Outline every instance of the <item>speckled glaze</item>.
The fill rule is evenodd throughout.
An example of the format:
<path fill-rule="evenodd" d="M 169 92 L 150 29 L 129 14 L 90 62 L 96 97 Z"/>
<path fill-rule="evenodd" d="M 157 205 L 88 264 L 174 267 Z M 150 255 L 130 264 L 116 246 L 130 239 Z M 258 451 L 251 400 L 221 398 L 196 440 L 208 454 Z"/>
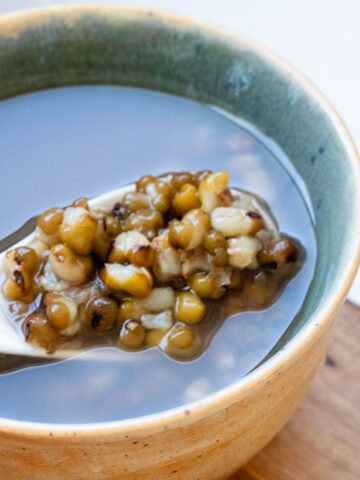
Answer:
<path fill-rule="evenodd" d="M 0 98 L 51 87 L 82 84 L 114 84 L 135 86 L 172 93 L 218 106 L 253 123 L 276 142 L 286 153 L 305 182 L 312 204 L 319 249 L 316 275 L 304 307 L 269 359 L 253 372 L 230 387 L 200 401 L 175 410 L 134 420 L 84 426 L 41 425 L 0 419 L 0 478 L 6 480 L 103 480 L 224 479 L 264 446 L 284 426 L 305 393 L 323 357 L 333 320 L 347 293 L 357 268 L 359 236 L 359 168 L 356 152 L 347 131 L 333 109 L 316 89 L 294 69 L 271 53 L 246 39 L 202 24 L 166 14 L 119 7 L 68 7 L 18 13 L 0 18 Z"/>

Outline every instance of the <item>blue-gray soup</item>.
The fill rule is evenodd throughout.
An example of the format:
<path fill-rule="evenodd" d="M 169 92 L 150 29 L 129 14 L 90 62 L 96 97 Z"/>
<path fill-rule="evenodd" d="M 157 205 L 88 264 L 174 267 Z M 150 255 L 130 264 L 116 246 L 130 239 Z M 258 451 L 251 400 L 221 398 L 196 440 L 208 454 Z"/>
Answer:
<path fill-rule="evenodd" d="M 0 417 L 27 421 L 65 424 L 103 422 L 132 418 L 178 407 L 226 387 L 243 377 L 261 362 L 273 348 L 301 309 L 313 276 L 316 258 L 316 244 L 311 214 L 301 182 L 286 156 L 272 142 L 251 126 L 211 107 L 165 94 L 124 87 L 95 86 L 54 89 L 13 98 L 0 103 L 0 145 L 3 184 L 0 193 L 0 240 L 33 216 L 54 205 L 66 205 L 79 196 L 92 197 L 134 181 L 146 173 L 157 174 L 171 171 L 204 170 L 229 170 L 232 186 L 256 193 L 266 200 L 279 225 L 279 229 L 300 242 L 306 255 L 304 263 L 295 277 L 288 283 L 275 303 L 265 310 L 244 312 L 230 316 L 222 323 L 205 351 L 196 359 L 184 362 L 174 360 L 156 348 L 135 352 L 127 352 L 111 347 L 101 347 L 65 360 L 46 364 L 40 360 L 4 355 L 0 357 Z"/>

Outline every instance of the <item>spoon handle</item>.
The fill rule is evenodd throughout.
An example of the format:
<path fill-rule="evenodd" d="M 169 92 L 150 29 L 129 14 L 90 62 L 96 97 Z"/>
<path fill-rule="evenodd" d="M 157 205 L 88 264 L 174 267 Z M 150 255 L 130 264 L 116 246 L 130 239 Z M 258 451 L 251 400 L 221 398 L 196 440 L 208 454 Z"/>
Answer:
<path fill-rule="evenodd" d="M 11 247 L 13 245 L 18 242 L 23 238 L 30 234 L 36 227 L 37 223 L 38 215 L 31 218 L 18 229 L 14 232 L 4 238 L 0 240 L 0 253 Z"/>

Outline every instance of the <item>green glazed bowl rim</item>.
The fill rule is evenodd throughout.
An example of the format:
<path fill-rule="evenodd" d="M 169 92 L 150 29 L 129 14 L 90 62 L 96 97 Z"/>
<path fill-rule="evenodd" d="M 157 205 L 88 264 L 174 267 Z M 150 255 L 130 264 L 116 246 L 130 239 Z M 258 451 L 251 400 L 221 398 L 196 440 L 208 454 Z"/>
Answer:
<path fill-rule="evenodd" d="M 347 154 L 346 159 L 352 171 L 355 190 L 355 217 L 353 218 L 355 235 L 349 242 L 348 263 L 338 271 L 332 295 L 317 311 L 310 322 L 305 325 L 285 346 L 264 363 L 242 378 L 228 386 L 200 400 L 169 410 L 137 418 L 98 423 L 80 424 L 56 424 L 31 422 L 0 418 L 0 432 L 39 437 L 46 437 L 50 435 L 63 438 L 76 436 L 89 438 L 102 436 L 152 434 L 153 432 L 191 424 L 217 413 L 243 398 L 256 389 L 257 384 L 269 378 L 284 365 L 290 363 L 299 353 L 310 345 L 314 336 L 327 330 L 331 321 L 345 299 L 356 273 L 359 261 L 360 249 L 360 160 L 354 143 L 343 121 L 332 105 L 314 84 L 287 62 L 260 44 L 241 35 L 210 24 L 158 10 L 126 6 L 86 6 L 68 5 L 26 10 L 0 16 L 0 34 L 15 36 L 29 23 L 39 23 L 59 14 L 72 19 L 85 14 L 104 13 L 114 15 L 130 14 L 136 17 L 152 16 L 160 19 L 169 26 L 198 27 L 209 36 L 226 39 L 232 42 L 234 46 L 245 47 L 268 61 L 283 77 L 290 77 L 304 93 L 318 103 L 335 128 Z"/>

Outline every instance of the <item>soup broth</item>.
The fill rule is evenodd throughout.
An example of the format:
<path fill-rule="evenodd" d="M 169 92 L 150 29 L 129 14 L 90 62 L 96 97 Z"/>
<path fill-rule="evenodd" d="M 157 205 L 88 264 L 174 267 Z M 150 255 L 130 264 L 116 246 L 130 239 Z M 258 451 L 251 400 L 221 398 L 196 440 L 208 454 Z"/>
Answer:
<path fill-rule="evenodd" d="M 289 162 L 269 141 L 243 122 L 236 121 L 211 108 L 169 95 L 122 87 L 74 87 L 41 92 L 5 101 L 0 106 L 0 121 L 5 126 L 0 133 L 0 145 L 6 160 L 4 178 L 9 179 L 1 199 L 0 209 L 7 207 L 2 217 L 21 224 L 36 211 L 46 210 L 50 204 L 65 205 L 81 193 L 91 197 L 134 180 L 145 173 L 160 174 L 165 171 L 210 169 L 231 171 L 231 186 L 254 192 L 266 200 L 279 224 L 279 229 L 299 240 L 307 254 L 301 256 L 302 268 L 284 289 L 275 303 L 263 310 L 238 312 L 245 298 L 235 295 L 220 301 L 208 301 L 208 323 L 217 321 L 217 333 L 206 340 L 207 350 L 185 362 L 170 359 L 157 349 L 135 352 L 120 351 L 112 347 L 113 339 L 99 341 L 99 347 L 57 363 L 43 364 L 42 360 L 5 356 L 0 361 L 0 415 L 7 418 L 54 423 L 81 423 L 111 421 L 149 414 L 183 405 L 227 386 L 253 369 L 270 351 L 299 312 L 312 278 L 316 256 L 315 239 L 310 215 L 305 200 L 289 171 Z M 8 200 L 19 188 L 28 200 L 24 205 L 15 199 L 9 204 Z"/>

